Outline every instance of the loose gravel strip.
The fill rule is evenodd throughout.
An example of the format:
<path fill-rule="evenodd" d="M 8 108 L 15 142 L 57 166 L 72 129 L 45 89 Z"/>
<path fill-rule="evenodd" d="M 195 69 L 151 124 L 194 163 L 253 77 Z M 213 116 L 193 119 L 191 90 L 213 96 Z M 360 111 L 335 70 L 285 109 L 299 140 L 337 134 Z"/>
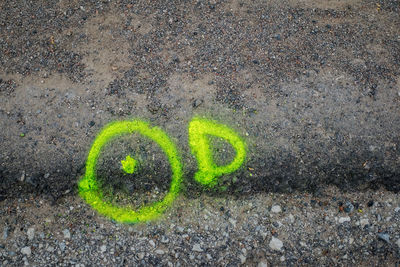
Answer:
<path fill-rule="evenodd" d="M 142 265 L 182 266 L 197 265 L 237 265 L 258 266 L 293 265 L 320 265 L 353 266 L 367 265 L 392 266 L 400 261 L 400 202 L 397 194 L 383 190 L 343 193 L 332 186 L 317 196 L 305 193 L 281 194 L 263 194 L 235 197 L 217 198 L 203 195 L 195 199 L 180 198 L 170 210 L 158 221 L 146 224 L 128 225 L 116 224 L 93 211 L 76 196 L 71 195 L 61 199 L 52 205 L 46 200 L 32 195 L 26 198 L 8 199 L 1 202 L 1 222 L 3 226 L 0 244 L 0 263 L 5 266 L 37 265 L 80 266 L 107 265 L 123 266 Z M 347 209 L 349 203 L 354 209 Z"/>

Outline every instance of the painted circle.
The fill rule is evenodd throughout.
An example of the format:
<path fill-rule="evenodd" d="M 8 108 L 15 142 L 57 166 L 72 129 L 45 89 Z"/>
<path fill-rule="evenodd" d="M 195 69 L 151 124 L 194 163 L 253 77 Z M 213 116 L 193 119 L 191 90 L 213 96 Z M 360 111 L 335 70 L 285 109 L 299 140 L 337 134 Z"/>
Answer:
<path fill-rule="evenodd" d="M 182 180 L 182 167 L 180 157 L 174 144 L 165 132 L 157 127 L 151 127 L 149 123 L 139 120 L 121 121 L 111 123 L 103 128 L 103 130 L 98 134 L 93 143 L 86 162 L 86 171 L 84 176 L 79 182 L 78 186 L 80 196 L 91 206 L 100 213 L 116 221 L 126 223 L 132 223 L 148 221 L 156 218 L 164 212 L 172 203 L 178 194 Z M 134 210 L 128 207 L 119 207 L 103 200 L 103 195 L 101 190 L 98 186 L 96 174 L 96 164 L 103 147 L 110 141 L 123 135 L 134 133 L 135 131 L 155 141 L 161 148 L 166 155 L 171 166 L 172 174 L 172 178 L 169 190 L 165 197 L 161 200 L 142 207 L 137 210 Z"/>

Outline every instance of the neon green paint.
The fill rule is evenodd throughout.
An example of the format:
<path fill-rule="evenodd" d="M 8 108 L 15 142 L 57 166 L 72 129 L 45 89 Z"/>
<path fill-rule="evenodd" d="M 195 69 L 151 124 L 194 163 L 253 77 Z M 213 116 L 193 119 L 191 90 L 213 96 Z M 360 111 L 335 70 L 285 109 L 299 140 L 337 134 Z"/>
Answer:
<path fill-rule="evenodd" d="M 175 146 L 166 133 L 157 127 L 152 127 L 146 122 L 139 120 L 127 121 L 114 122 L 106 126 L 95 139 L 89 152 L 86 164 L 86 172 L 83 178 L 79 182 L 78 186 L 80 196 L 98 212 L 116 221 L 126 223 L 132 223 L 148 221 L 156 218 L 164 212 L 172 203 L 178 194 L 182 180 L 182 167 L 180 157 Z M 123 135 L 134 133 L 138 132 L 156 142 L 161 148 L 166 155 L 171 165 L 172 175 L 172 179 L 169 191 L 163 199 L 159 201 L 146 206 L 143 206 L 136 210 L 134 210 L 129 207 L 119 207 L 103 200 L 103 194 L 99 187 L 96 175 L 96 165 L 100 154 L 104 146 L 112 140 Z M 135 163 L 132 166 L 132 161 L 127 156 L 125 163 L 121 162 L 124 170 L 133 171 Z"/>
<path fill-rule="evenodd" d="M 129 155 L 125 157 L 127 158 L 126 159 L 121 161 L 122 167 L 122 168 L 125 172 L 129 174 L 133 174 L 135 169 L 136 164 L 136 160 Z"/>
<path fill-rule="evenodd" d="M 227 126 L 214 121 L 198 118 L 194 118 L 189 125 L 189 143 L 191 150 L 198 162 L 198 170 L 195 175 L 195 180 L 202 184 L 210 187 L 215 186 L 218 182 L 218 177 L 236 171 L 244 162 L 246 155 L 246 146 L 243 140 L 239 136 L 239 135 Z M 230 143 L 236 152 L 235 158 L 233 160 L 230 164 L 223 166 L 217 166 L 214 162 L 210 145 L 209 135 L 217 136 L 224 139 Z"/>

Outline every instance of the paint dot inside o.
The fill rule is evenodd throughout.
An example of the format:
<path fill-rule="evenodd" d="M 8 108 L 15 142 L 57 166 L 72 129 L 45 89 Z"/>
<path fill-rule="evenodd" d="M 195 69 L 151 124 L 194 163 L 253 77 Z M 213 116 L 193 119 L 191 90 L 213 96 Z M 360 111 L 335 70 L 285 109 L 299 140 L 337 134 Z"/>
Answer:
<path fill-rule="evenodd" d="M 151 127 L 149 123 L 139 120 L 132 121 L 121 121 L 112 123 L 106 126 L 98 135 L 95 139 L 90 150 L 86 163 L 86 171 L 84 177 L 80 180 L 78 185 L 80 196 L 91 206 L 100 213 L 118 222 L 132 223 L 148 221 L 156 218 L 164 212 L 172 203 L 179 193 L 183 174 L 182 169 L 181 160 L 175 145 L 164 131 L 157 127 Z M 141 206 L 137 209 L 127 206 L 117 206 L 104 200 L 102 191 L 97 180 L 96 171 L 97 162 L 104 146 L 114 139 L 129 134 L 135 133 L 135 131 L 157 143 L 165 154 L 171 166 L 172 174 L 170 189 L 162 200 Z M 128 155 L 125 159 L 121 161 L 122 169 L 128 173 L 133 173 L 136 165 L 136 160 Z"/>
<path fill-rule="evenodd" d="M 136 166 L 136 160 L 129 155 L 127 156 L 126 156 L 125 160 L 121 160 L 122 168 L 125 172 L 129 174 L 133 174 Z"/>

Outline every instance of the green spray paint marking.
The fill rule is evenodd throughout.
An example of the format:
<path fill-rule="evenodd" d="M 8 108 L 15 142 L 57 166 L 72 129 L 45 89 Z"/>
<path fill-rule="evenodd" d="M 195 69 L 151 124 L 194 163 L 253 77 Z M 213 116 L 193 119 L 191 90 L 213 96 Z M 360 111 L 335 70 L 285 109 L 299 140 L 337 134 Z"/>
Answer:
<path fill-rule="evenodd" d="M 128 155 L 125 160 L 121 160 L 122 168 L 125 172 L 129 174 L 133 174 L 133 173 L 135 169 L 136 164 L 136 160 Z"/>
<path fill-rule="evenodd" d="M 106 216 L 119 222 L 132 223 L 148 221 L 156 218 L 164 212 L 172 203 L 178 194 L 182 180 L 182 167 L 180 157 L 174 144 L 163 130 L 157 127 L 152 127 L 147 123 L 140 120 L 124 121 L 111 123 L 105 127 L 95 139 L 89 153 L 86 164 L 86 172 L 83 178 L 79 182 L 78 186 L 80 196 L 97 211 Z M 172 175 L 172 179 L 169 191 L 162 200 L 140 208 L 138 210 L 134 210 L 128 207 L 119 207 L 103 200 L 103 195 L 98 185 L 96 174 L 96 164 L 103 147 L 112 140 L 123 135 L 134 133 L 138 132 L 159 144 L 161 148 L 166 155 L 171 165 Z M 128 173 L 133 172 L 135 165 L 135 160 L 128 155 L 124 161 L 121 161 L 123 169 Z"/>
<path fill-rule="evenodd" d="M 181 159 L 175 146 L 166 133 L 157 127 L 152 127 L 146 122 L 139 120 L 123 121 L 111 123 L 104 128 L 95 139 L 90 150 L 86 163 L 86 172 L 83 178 L 79 182 L 78 186 L 80 196 L 97 211 L 106 216 L 119 222 L 128 223 L 132 223 L 148 221 L 156 218 L 160 215 L 170 206 L 177 196 L 179 192 L 183 174 L 182 170 Z M 103 193 L 99 187 L 96 175 L 96 165 L 100 154 L 104 146 L 109 142 L 114 139 L 133 132 L 138 132 L 156 142 L 161 148 L 166 155 L 171 166 L 172 174 L 172 179 L 169 191 L 162 200 L 134 210 L 129 207 L 119 207 L 103 200 Z M 213 121 L 199 118 L 194 118 L 189 125 L 189 143 L 191 150 L 198 162 L 198 171 L 195 175 L 195 180 L 205 186 L 212 187 L 218 183 L 218 177 L 236 171 L 244 162 L 246 155 L 246 146 L 243 140 L 233 130 L 226 126 Z M 230 164 L 223 166 L 217 166 L 213 160 L 209 137 L 211 135 L 222 138 L 231 144 L 236 152 L 235 158 Z M 135 159 L 128 155 L 125 159 L 121 161 L 122 168 L 126 173 L 130 174 L 134 173 L 137 163 Z"/>
<path fill-rule="evenodd" d="M 189 144 L 192 152 L 197 159 L 199 171 L 195 175 L 194 179 L 203 185 L 211 187 L 215 186 L 218 182 L 218 177 L 235 171 L 243 164 L 246 154 L 246 149 L 244 141 L 231 129 L 226 126 L 213 121 L 199 118 L 194 118 L 189 125 Z M 236 152 L 235 158 L 233 160 L 230 164 L 223 166 L 218 166 L 214 163 L 208 135 L 216 136 L 224 139 L 230 143 Z"/>

